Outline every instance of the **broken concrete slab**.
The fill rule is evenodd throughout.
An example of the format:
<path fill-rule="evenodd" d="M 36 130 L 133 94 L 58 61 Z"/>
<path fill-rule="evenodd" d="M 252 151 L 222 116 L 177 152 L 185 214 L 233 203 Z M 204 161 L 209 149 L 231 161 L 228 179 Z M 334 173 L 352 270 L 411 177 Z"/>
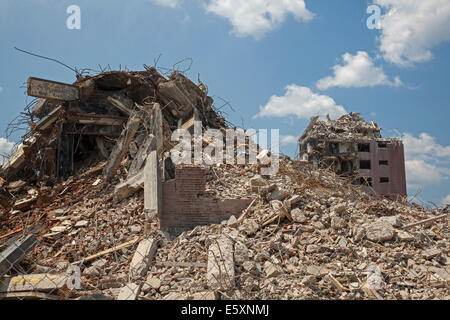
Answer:
<path fill-rule="evenodd" d="M 107 163 L 103 171 L 105 182 L 107 182 L 112 179 L 116 173 L 123 158 L 128 150 L 130 144 L 134 138 L 137 131 L 141 122 L 140 117 L 136 114 L 132 114 L 127 123 L 111 153 Z"/>
<path fill-rule="evenodd" d="M 407 241 L 412 241 L 414 240 L 414 236 L 406 231 L 398 230 L 397 233 L 397 237 L 400 241 L 404 241 L 409 242 Z"/>
<path fill-rule="evenodd" d="M 79 87 L 72 85 L 64 83 L 31 77 L 27 81 L 27 92 L 29 96 L 37 97 L 46 99 L 66 101 L 71 101 L 79 99 L 80 93 Z"/>
<path fill-rule="evenodd" d="M 313 265 L 309 265 L 306 270 L 307 273 L 316 277 L 320 278 L 325 276 L 331 272 L 328 268 L 320 266 Z"/>
<path fill-rule="evenodd" d="M 139 244 L 133 256 L 130 266 L 130 279 L 134 280 L 145 275 L 147 272 L 156 253 L 157 247 L 157 241 L 153 239 L 143 239 Z"/>
<path fill-rule="evenodd" d="M 250 179 L 250 186 L 253 192 L 259 192 L 260 188 L 267 187 L 268 185 L 268 183 L 266 179 L 259 175 L 256 175 Z"/>
<path fill-rule="evenodd" d="M 282 269 L 278 266 L 269 261 L 266 261 L 264 265 L 264 271 L 267 278 L 277 277 L 283 273 Z"/>
<path fill-rule="evenodd" d="M 377 221 L 377 222 L 370 224 L 366 227 L 366 238 L 371 241 L 376 242 L 380 242 L 387 241 L 391 240 L 394 236 L 395 235 L 395 231 L 392 225 L 388 223 L 381 221 Z"/>
<path fill-rule="evenodd" d="M 140 147 L 129 169 L 127 180 L 139 173 L 144 166 L 149 155 L 151 151 L 157 150 L 156 149 L 156 140 L 155 136 L 151 134 L 146 139 L 144 143 Z"/>
<path fill-rule="evenodd" d="M 212 289 L 229 290 L 235 287 L 235 276 L 233 252 L 233 242 L 225 236 L 223 236 L 218 239 L 214 240 L 208 249 L 208 255 L 207 278 L 208 286 Z"/>
<path fill-rule="evenodd" d="M 118 202 L 129 197 L 135 193 L 139 191 L 144 188 L 144 170 L 141 170 L 140 172 L 133 176 L 129 178 L 125 181 L 117 185 L 114 190 L 114 202 Z"/>
<path fill-rule="evenodd" d="M 425 259 L 429 260 L 440 255 L 442 252 L 442 251 L 436 248 L 428 248 L 430 249 L 425 249 L 422 251 L 422 255 Z"/>
<path fill-rule="evenodd" d="M 293 206 L 294 206 L 300 202 L 302 198 L 298 195 L 294 195 L 289 198 L 283 201 L 285 206 L 288 210 L 291 210 Z"/>
<path fill-rule="evenodd" d="M 291 211 L 291 215 L 293 219 L 294 222 L 299 223 L 304 223 L 308 220 L 307 219 L 305 215 L 300 209 L 296 208 Z"/>
<path fill-rule="evenodd" d="M 393 226 L 393 227 L 397 227 L 397 228 L 402 226 L 402 220 L 401 216 L 389 216 L 387 217 L 381 217 L 379 220 L 387 223 Z"/>
<path fill-rule="evenodd" d="M 29 235 L 24 238 L 20 240 L 17 240 L 2 252 L 0 254 L 0 278 L 6 274 L 18 263 L 25 257 L 27 253 L 31 251 L 37 244 L 36 238 L 32 235 Z"/>
<path fill-rule="evenodd" d="M 153 275 L 149 275 L 146 280 L 145 284 L 146 284 L 151 288 L 158 291 L 161 286 L 161 280 L 152 276 Z"/>
<path fill-rule="evenodd" d="M 140 290 L 140 285 L 136 283 L 128 283 L 128 284 L 121 288 L 121 289 L 117 298 L 117 300 L 136 300 L 139 294 Z"/>
<path fill-rule="evenodd" d="M 346 225 L 346 220 L 338 216 L 336 216 L 331 219 L 331 227 L 336 230 L 338 230 L 344 228 Z"/>
<path fill-rule="evenodd" d="M 120 95 L 114 95 L 109 97 L 108 96 L 107 100 L 111 105 L 115 107 L 123 113 L 127 115 L 131 115 L 133 113 L 134 107 L 134 102 L 124 96 Z"/>
<path fill-rule="evenodd" d="M 288 197 L 290 196 L 290 192 L 289 192 L 286 190 L 282 189 L 278 187 L 276 187 L 275 190 L 272 191 L 270 195 L 270 200 L 277 200 L 282 201 Z"/>
<path fill-rule="evenodd" d="M 39 291 L 44 292 L 57 292 L 55 291 L 62 288 L 66 285 L 68 278 L 67 274 L 29 274 L 27 275 L 21 275 L 13 277 L 5 277 L 0 280 L 0 293 L 11 292 Z"/>

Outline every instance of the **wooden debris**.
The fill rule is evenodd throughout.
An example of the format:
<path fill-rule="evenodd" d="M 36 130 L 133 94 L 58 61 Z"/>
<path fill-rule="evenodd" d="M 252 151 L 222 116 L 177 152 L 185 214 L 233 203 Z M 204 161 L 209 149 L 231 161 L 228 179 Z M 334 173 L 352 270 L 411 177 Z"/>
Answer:
<path fill-rule="evenodd" d="M 439 216 L 427 219 L 417 222 L 413 223 L 403 226 L 403 229 L 407 229 L 412 227 L 417 226 L 424 224 L 428 224 L 427 223 L 436 221 L 440 219 L 447 218 L 448 216 L 448 214 L 444 214 Z"/>
<path fill-rule="evenodd" d="M 93 255 L 87 257 L 82 260 L 78 261 L 72 263 L 72 265 L 76 265 L 82 263 L 86 263 L 97 259 L 101 257 L 119 250 L 125 248 L 129 247 L 137 243 L 140 239 L 139 237 L 127 242 L 109 249 L 105 250 Z"/>

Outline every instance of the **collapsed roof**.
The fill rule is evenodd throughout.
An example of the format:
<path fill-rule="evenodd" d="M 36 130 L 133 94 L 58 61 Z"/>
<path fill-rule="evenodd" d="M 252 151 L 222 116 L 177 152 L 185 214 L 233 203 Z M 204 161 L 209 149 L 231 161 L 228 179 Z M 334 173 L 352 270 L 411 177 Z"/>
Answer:
<path fill-rule="evenodd" d="M 351 113 L 342 116 L 335 120 L 331 120 L 328 116 L 326 121 L 319 120 L 319 117 L 313 117 L 299 140 L 299 143 L 303 144 L 312 139 L 320 140 L 335 141 L 339 142 L 352 141 L 384 140 L 394 141 L 399 139 L 392 138 L 386 139 L 381 137 L 381 132 L 382 128 L 375 122 L 372 121 L 368 122 L 357 113 Z"/>
<path fill-rule="evenodd" d="M 7 180 L 18 178 L 29 181 L 36 180 L 50 180 L 54 178 L 67 178 L 86 164 L 110 157 L 117 140 L 124 134 L 132 135 L 125 143 L 122 158 L 126 153 L 133 159 L 149 134 L 156 134 L 159 129 L 155 124 L 155 112 L 160 112 L 162 116 L 161 131 L 161 139 L 157 139 L 165 151 L 171 148 L 170 137 L 173 130 L 183 126 L 188 127 L 192 125 L 194 119 L 201 121 L 204 127 L 219 129 L 225 127 L 225 119 L 214 111 L 213 106 L 214 101 L 208 94 L 206 86 L 201 83 L 195 84 L 179 72 L 173 72 L 168 79 L 155 68 L 151 67 L 139 72 L 123 71 L 113 71 L 78 79 L 73 85 L 35 78 L 28 79 L 28 95 L 40 98 L 29 115 L 30 129 L 16 153 L 0 168 L 0 175 Z"/>

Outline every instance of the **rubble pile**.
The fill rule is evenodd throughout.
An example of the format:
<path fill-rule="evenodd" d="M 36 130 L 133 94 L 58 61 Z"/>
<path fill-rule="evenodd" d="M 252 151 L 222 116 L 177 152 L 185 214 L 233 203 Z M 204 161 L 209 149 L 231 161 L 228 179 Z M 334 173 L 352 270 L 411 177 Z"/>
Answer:
<path fill-rule="evenodd" d="M 108 178 L 114 177 L 117 164 L 123 158 L 127 158 L 130 162 L 143 154 L 138 154 L 141 146 L 150 144 L 149 134 L 157 137 L 159 151 L 163 148 L 170 150 L 172 146 L 170 138 L 172 131 L 180 127 L 189 130 L 194 120 L 201 121 L 204 127 L 219 129 L 225 127 L 225 119 L 214 111 L 213 106 L 214 100 L 207 95 L 207 88 L 201 82 L 197 85 L 178 72 L 174 72 L 168 79 L 155 68 L 151 67 L 141 72 L 117 71 L 107 72 L 91 77 L 81 78 L 72 85 L 34 78 L 28 79 L 28 94 L 40 98 L 34 106 L 29 119 L 31 130 L 24 136 L 24 140 L 14 155 L 0 168 L 0 177 L 12 183 L 17 176 L 26 183 L 55 181 L 54 177 L 66 179 L 73 174 L 98 162 L 112 157 L 111 153 L 119 137 L 121 148 L 112 154 L 118 158 L 109 159 Z M 161 120 L 154 118 L 159 111 L 163 115 Z M 16 184 L 4 187 L 15 190 Z"/>
<path fill-rule="evenodd" d="M 336 120 L 332 120 L 328 117 L 326 121 L 317 120 L 320 118 L 318 117 L 313 117 L 308 127 L 300 139 L 304 139 L 307 135 L 311 139 L 319 139 L 347 141 L 378 139 L 382 139 L 381 134 L 382 129 L 377 123 L 372 121 L 369 123 L 357 113 L 351 113 L 342 116 Z"/>
<path fill-rule="evenodd" d="M 195 85 L 180 73 L 174 73 L 168 80 L 152 67 L 143 72 L 111 72 L 78 80 L 73 86 L 55 83 L 45 85 L 30 78 L 28 91 L 43 98 L 33 113 L 41 120 L 34 125 L 16 154 L 2 167 L 0 227 L 0 299 L 116 299 L 120 300 L 237 299 L 449 299 L 449 250 L 448 207 L 430 210 L 408 202 L 406 198 L 396 201 L 367 193 L 363 186 L 353 185 L 346 179 L 325 168 L 316 168 L 303 161 L 280 158 L 278 174 L 270 176 L 261 175 L 261 163 L 201 165 L 206 169 L 206 189 L 201 197 L 211 199 L 251 199 L 250 205 L 237 215 L 216 224 L 201 225 L 176 235 L 160 230 L 161 213 L 149 214 L 146 197 L 150 188 L 156 197 L 155 186 L 143 189 L 149 155 L 157 153 L 155 165 L 162 170 L 162 180 L 170 182 L 175 176 L 168 152 L 173 146 L 170 134 L 177 128 L 193 129 L 194 120 L 199 120 L 205 128 L 226 129 L 225 119 L 215 112 L 204 84 Z"/>
<path fill-rule="evenodd" d="M 282 161 L 279 175 L 266 179 L 248 169 L 224 167 L 211 174 L 210 186 L 217 196 L 233 194 L 246 194 L 256 200 L 245 214 L 245 218 L 233 217 L 219 225 L 200 227 L 182 234 L 176 239 L 158 250 L 157 260 L 185 263 L 189 268 L 173 267 L 164 269 L 153 267 L 150 274 L 164 279 L 159 291 L 150 293 L 160 299 L 175 292 L 180 299 L 191 299 L 199 292 L 209 292 L 209 296 L 214 296 L 209 287 L 205 270 L 208 259 L 207 248 L 223 237 L 230 239 L 234 245 L 235 285 L 232 289 L 219 290 L 224 299 L 449 299 L 449 277 L 448 210 L 426 210 L 417 206 L 372 196 L 326 170 L 313 170 L 308 166 L 300 166 L 294 161 Z M 201 263 L 205 266 L 195 268 L 195 263 Z M 223 185 L 217 183 L 216 173 Z M 427 223 L 414 225 L 419 220 Z M 375 280 L 375 284 L 370 285 L 370 280 Z"/>

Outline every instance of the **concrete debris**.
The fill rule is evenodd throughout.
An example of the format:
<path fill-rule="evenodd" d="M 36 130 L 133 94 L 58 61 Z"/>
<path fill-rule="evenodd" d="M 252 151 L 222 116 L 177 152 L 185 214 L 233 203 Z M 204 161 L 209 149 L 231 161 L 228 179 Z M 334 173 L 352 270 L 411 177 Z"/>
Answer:
<path fill-rule="evenodd" d="M 235 274 L 233 254 L 233 245 L 231 240 L 223 236 L 220 238 L 213 241 L 208 250 L 208 265 L 207 276 L 208 286 L 212 289 L 230 290 L 230 289 L 234 288 L 235 282 Z"/>
<path fill-rule="evenodd" d="M 294 222 L 303 224 L 304 223 L 307 221 L 307 217 L 304 214 L 299 208 L 296 208 L 291 211 L 291 215 L 294 221 Z"/>
<path fill-rule="evenodd" d="M 390 240 L 394 237 L 395 232 L 394 229 L 391 224 L 387 223 L 383 221 L 378 221 L 376 222 L 371 224 L 367 226 L 366 231 L 366 238 L 372 241 L 377 242 L 382 242 Z"/>
<path fill-rule="evenodd" d="M 140 287 L 138 284 L 134 283 L 129 283 L 122 288 L 121 289 L 117 298 L 117 300 L 136 300 L 138 296 L 140 291 Z"/>
<path fill-rule="evenodd" d="M 23 259 L 25 258 L 26 254 L 32 250 L 37 244 L 36 238 L 32 235 L 27 235 L 24 239 L 18 240 L 14 242 L 7 248 L 2 252 L 0 252 L 0 278 L 6 274 L 17 264 Z"/>
<path fill-rule="evenodd" d="M 113 71 L 80 78 L 72 85 L 30 78 L 28 94 L 41 98 L 33 109 L 33 123 L 17 152 L 0 168 L 0 299 L 67 299 L 180 300 L 363 299 L 448 299 L 449 249 L 448 206 L 430 209 L 411 203 L 404 197 L 393 197 L 389 188 L 375 194 L 364 181 L 353 179 L 371 172 L 357 170 L 358 161 L 381 161 L 385 167 L 386 149 L 401 153 L 400 141 L 381 138 L 379 126 L 352 113 L 334 121 L 320 121 L 314 118 L 299 141 L 302 158 L 298 161 L 281 156 L 278 173 L 269 176 L 262 173 L 264 159 L 271 156 L 267 150 L 257 149 L 260 161 L 248 164 L 174 165 L 170 153 L 174 145 L 170 135 L 178 128 L 194 129 L 194 120 L 199 120 L 204 128 L 227 129 L 226 121 L 214 108 L 214 102 L 201 82 L 197 85 L 178 71 L 167 77 L 152 67 L 140 72 Z M 372 185 L 390 184 L 372 176 Z M 80 280 L 80 286 L 69 286 L 74 276 Z M 244 139 L 244 144 L 249 147 L 252 139 Z M 377 157 L 368 152 L 378 150 Z"/>
<path fill-rule="evenodd" d="M 157 242 L 152 239 L 145 239 L 140 242 L 138 246 L 130 264 L 130 278 L 134 280 L 145 275 L 146 274 L 151 263 L 155 255 L 157 248 Z"/>
<path fill-rule="evenodd" d="M 267 278 L 271 278 L 276 277 L 282 274 L 282 269 L 280 269 L 280 268 L 269 261 L 266 261 L 264 265 L 264 271 Z"/>

